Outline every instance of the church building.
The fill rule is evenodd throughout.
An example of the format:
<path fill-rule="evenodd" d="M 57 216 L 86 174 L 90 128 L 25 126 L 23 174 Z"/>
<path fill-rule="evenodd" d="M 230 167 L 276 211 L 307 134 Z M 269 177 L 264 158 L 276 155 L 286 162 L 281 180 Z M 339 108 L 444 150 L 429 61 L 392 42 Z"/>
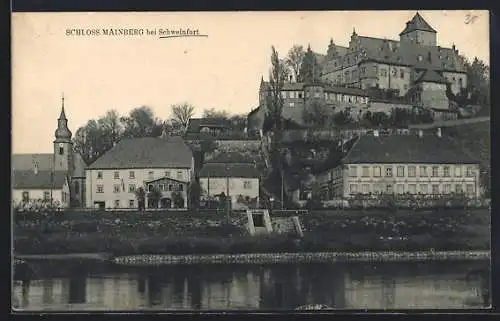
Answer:
<path fill-rule="evenodd" d="M 61 208 L 85 206 L 85 169 L 86 165 L 80 154 L 73 151 L 72 134 L 68 127 L 68 122 L 65 113 L 63 96 L 61 111 L 58 121 L 57 129 L 55 130 L 52 153 L 34 154 L 12 154 L 12 206 L 22 206 L 26 207 L 51 204 Z"/>

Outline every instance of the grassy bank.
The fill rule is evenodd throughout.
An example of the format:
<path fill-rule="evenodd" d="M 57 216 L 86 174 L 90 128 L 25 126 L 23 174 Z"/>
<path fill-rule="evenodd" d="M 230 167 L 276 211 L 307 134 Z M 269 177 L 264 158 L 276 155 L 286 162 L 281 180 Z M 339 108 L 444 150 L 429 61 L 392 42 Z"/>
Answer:
<path fill-rule="evenodd" d="M 400 211 L 396 212 L 378 211 L 330 211 L 312 212 L 301 218 L 306 234 L 301 240 L 292 235 L 249 236 L 245 229 L 246 215 L 234 214 L 230 217 L 213 215 L 205 216 L 186 213 L 173 214 L 168 216 L 145 219 L 135 216 L 116 218 L 94 216 L 90 219 L 70 220 L 52 217 L 18 220 L 15 225 L 14 238 L 15 252 L 21 254 L 109 253 L 116 256 L 142 254 L 215 254 L 294 252 L 323 252 L 327 251 L 344 252 L 383 251 L 423 251 L 433 249 L 437 251 L 470 250 L 490 250 L 490 214 L 488 210 L 474 210 Z"/>

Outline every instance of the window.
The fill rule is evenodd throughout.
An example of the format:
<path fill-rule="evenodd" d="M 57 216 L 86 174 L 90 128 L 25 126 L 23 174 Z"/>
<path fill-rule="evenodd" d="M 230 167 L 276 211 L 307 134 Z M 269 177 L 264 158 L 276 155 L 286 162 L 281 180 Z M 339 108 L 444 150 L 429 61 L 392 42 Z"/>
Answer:
<path fill-rule="evenodd" d="M 417 57 L 418 61 L 422 61 L 423 60 L 423 56 L 422 55 L 418 55 Z"/>
<path fill-rule="evenodd" d="M 78 194 L 80 193 L 80 186 L 78 181 L 75 181 L 74 187 L 74 191 L 77 195 Z"/>
<path fill-rule="evenodd" d="M 243 187 L 246 189 L 250 189 L 251 187 L 251 181 L 244 181 L 243 183 Z"/>
<path fill-rule="evenodd" d="M 97 185 L 96 189 L 96 193 L 104 193 L 104 190 L 103 185 Z"/>
<path fill-rule="evenodd" d="M 160 191 L 164 191 L 165 187 L 165 185 L 163 184 L 159 184 L 158 187 Z"/>
<path fill-rule="evenodd" d="M 420 170 L 419 176 L 422 177 L 427 177 L 427 167 L 425 166 L 420 166 L 419 170 Z"/>
<path fill-rule="evenodd" d="M 451 184 L 444 184 L 443 192 L 446 194 L 450 194 L 451 192 Z"/>
<path fill-rule="evenodd" d="M 184 184 L 179 184 L 178 187 L 178 191 L 182 191 L 181 192 L 184 190 L 183 185 Z"/>
<path fill-rule="evenodd" d="M 294 102 L 290 102 L 289 105 L 289 107 L 294 107 Z"/>
<path fill-rule="evenodd" d="M 380 177 L 381 175 L 381 167 L 377 166 L 376 165 L 373 169 L 373 176 L 376 177 Z"/>
<path fill-rule="evenodd" d="M 474 176 L 474 172 L 473 167 L 469 166 L 468 166 L 466 170 L 466 176 L 468 177 L 472 177 Z"/>
<path fill-rule="evenodd" d="M 298 96 L 300 99 L 303 98 L 303 93 L 301 92 L 299 92 Z"/>
<path fill-rule="evenodd" d="M 353 177 L 357 177 L 357 167 L 355 166 L 350 166 L 349 169 L 349 176 Z"/>
<path fill-rule="evenodd" d="M 397 184 L 396 186 L 396 190 L 397 194 L 403 194 L 404 192 L 404 185 L 402 184 Z"/>
<path fill-rule="evenodd" d="M 400 72 L 400 78 L 404 78 L 405 74 L 404 68 L 403 70 L 401 67 Z"/>
<path fill-rule="evenodd" d="M 437 184 L 433 184 L 432 187 L 432 194 L 439 194 L 439 185 Z"/>
<path fill-rule="evenodd" d="M 416 175 L 416 167 L 414 166 L 409 166 L 408 169 L 408 176 L 411 177 L 415 177 Z"/>
<path fill-rule="evenodd" d="M 120 184 L 114 184 L 113 187 L 113 192 L 115 193 L 119 193 L 120 191 Z"/>
<path fill-rule="evenodd" d="M 370 192 L 370 185 L 368 184 L 362 184 L 362 193 L 367 194 Z"/>
<path fill-rule="evenodd" d="M 366 67 L 361 67 L 361 72 L 362 74 L 366 73 Z"/>
<path fill-rule="evenodd" d="M 183 176 L 182 173 L 183 175 L 182 171 L 177 171 L 177 179 L 182 179 L 183 177 Z"/>
<path fill-rule="evenodd" d="M 97 174 L 97 179 L 102 179 L 103 177 L 103 173 L 100 171 L 98 171 Z"/>
<path fill-rule="evenodd" d="M 357 184 L 350 184 L 350 193 L 355 194 L 353 193 L 357 193 Z"/>
<path fill-rule="evenodd" d="M 378 68 L 376 65 L 372 67 L 373 73 L 377 74 L 378 70 Z"/>
<path fill-rule="evenodd" d="M 473 195 L 474 193 L 474 185 L 472 184 L 467 184 L 466 187 L 466 193 L 469 195 Z"/>
<path fill-rule="evenodd" d="M 380 70 L 380 76 L 385 77 L 387 77 L 387 69 L 384 68 Z"/>
<path fill-rule="evenodd" d="M 50 191 L 44 191 L 43 196 L 43 198 L 45 201 L 50 200 Z"/>
<path fill-rule="evenodd" d="M 404 177 L 404 166 L 398 166 L 397 169 L 397 176 L 400 177 Z"/>
<path fill-rule="evenodd" d="M 120 206 L 120 201 L 119 200 L 115 200 L 114 202 L 114 206 L 115 208 L 119 208 Z"/>
<path fill-rule="evenodd" d="M 463 191 L 462 184 L 456 184 L 455 187 L 455 193 L 462 193 Z"/>
<path fill-rule="evenodd" d="M 428 194 L 428 185 L 426 184 L 420 184 L 419 189 L 421 194 Z"/>
<path fill-rule="evenodd" d="M 369 177 L 369 167 L 367 166 L 363 166 L 362 169 L 362 177 Z"/>
<path fill-rule="evenodd" d="M 408 192 L 411 194 L 416 194 L 416 184 L 409 184 L 408 187 Z"/>
<path fill-rule="evenodd" d="M 168 191 L 173 191 L 173 186 L 174 185 L 170 184 L 168 186 Z"/>
<path fill-rule="evenodd" d="M 59 147 L 59 155 L 64 155 L 64 147 Z"/>
<path fill-rule="evenodd" d="M 433 166 L 432 169 L 432 177 L 438 177 L 439 175 L 439 167 L 437 166 Z"/>
<path fill-rule="evenodd" d="M 130 179 L 134 179 L 135 177 L 135 172 L 134 171 L 130 171 L 129 173 L 129 177 Z"/>
<path fill-rule="evenodd" d="M 391 167 L 386 167 L 385 170 L 385 177 L 392 177 L 393 175 L 393 168 Z"/>
<path fill-rule="evenodd" d="M 462 168 L 459 166 L 455 166 L 455 177 L 461 177 L 462 175 Z"/>
<path fill-rule="evenodd" d="M 129 200 L 129 208 L 134 208 L 135 206 L 135 201 L 133 200 Z"/>
<path fill-rule="evenodd" d="M 286 92 L 284 91 L 281 92 L 281 97 L 284 98 L 286 98 Z"/>
<path fill-rule="evenodd" d="M 165 177 L 170 177 L 170 171 L 165 171 Z"/>
<path fill-rule="evenodd" d="M 135 184 L 129 184 L 129 191 L 130 193 L 134 193 L 135 191 Z"/>
<path fill-rule="evenodd" d="M 393 189 L 393 185 L 391 184 L 387 184 L 386 187 L 386 193 L 391 194 L 394 192 Z"/>
<path fill-rule="evenodd" d="M 450 177 L 450 168 L 449 166 L 445 166 L 443 169 L 443 176 L 446 177 Z"/>
<path fill-rule="evenodd" d="M 119 173 L 120 172 L 116 171 L 114 173 L 114 179 L 119 179 L 120 178 Z"/>
<path fill-rule="evenodd" d="M 148 184 L 147 188 L 148 192 L 152 192 L 154 188 L 154 185 L 152 184 Z"/>

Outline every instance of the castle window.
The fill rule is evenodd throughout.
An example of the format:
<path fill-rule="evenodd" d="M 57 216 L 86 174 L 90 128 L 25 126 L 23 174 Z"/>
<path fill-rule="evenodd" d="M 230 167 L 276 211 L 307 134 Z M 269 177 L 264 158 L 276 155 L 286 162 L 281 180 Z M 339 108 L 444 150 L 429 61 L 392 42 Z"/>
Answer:
<path fill-rule="evenodd" d="M 59 147 L 59 155 L 63 155 L 64 153 L 64 147 Z"/>
<path fill-rule="evenodd" d="M 114 174 L 114 179 L 119 179 L 120 178 L 119 175 L 119 171 L 115 171 Z"/>
<path fill-rule="evenodd" d="M 50 191 L 44 191 L 43 196 L 44 201 L 46 201 L 50 200 Z"/>
<path fill-rule="evenodd" d="M 135 172 L 134 171 L 130 171 L 129 173 L 129 177 L 130 179 L 134 179 L 135 177 Z"/>
<path fill-rule="evenodd" d="M 303 93 L 301 92 L 298 93 L 298 98 L 301 99 L 303 98 Z"/>
<path fill-rule="evenodd" d="M 104 193 L 104 186 L 102 185 L 97 185 L 96 189 L 96 193 Z"/>
<path fill-rule="evenodd" d="M 405 72 L 403 68 L 401 68 L 400 71 L 400 77 L 403 78 L 404 78 Z"/>
<path fill-rule="evenodd" d="M 80 191 L 79 192 L 80 188 L 78 181 L 75 181 L 74 190 L 77 195 Z"/>

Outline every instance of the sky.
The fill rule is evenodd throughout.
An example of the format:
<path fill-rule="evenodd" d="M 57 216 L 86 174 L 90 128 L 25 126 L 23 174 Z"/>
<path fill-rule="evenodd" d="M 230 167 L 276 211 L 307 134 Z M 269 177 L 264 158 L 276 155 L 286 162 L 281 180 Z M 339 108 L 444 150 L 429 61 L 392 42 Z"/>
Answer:
<path fill-rule="evenodd" d="M 225 110 L 232 114 L 246 114 L 258 105 L 258 90 L 261 78 L 268 79 L 270 64 L 271 46 L 275 46 L 281 58 L 294 44 L 309 45 L 313 51 L 325 54 L 331 38 L 338 45 L 347 46 L 354 28 L 359 35 L 399 40 L 399 34 L 416 11 L 299 11 L 295 12 L 182 12 L 48 13 L 12 13 L 12 141 L 13 153 L 41 153 L 52 152 L 52 144 L 61 108 L 61 97 L 64 92 L 66 113 L 70 130 L 74 133 L 90 119 L 96 119 L 112 108 L 124 116 L 135 107 L 150 106 L 158 118 L 168 119 L 172 104 L 187 102 L 195 106 L 195 116 L 200 116 L 204 109 Z M 418 11 L 437 32 L 438 44 L 445 48 L 455 44 L 460 53 L 470 58 L 477 57 L 489 63 L 489 17 L 487 11 Z M 160 38 L 160 31 L 190 29 L 207 37 L 171 38 Z M 143 29 L 144 35 L 112 36 L 103 34 L 103 30 L 115 28 Z M 67 32 L 73 29 L 82 29 L 83 36 Z M 156 35 L 147 35 L 147 30 L 156 30 Z"/>

